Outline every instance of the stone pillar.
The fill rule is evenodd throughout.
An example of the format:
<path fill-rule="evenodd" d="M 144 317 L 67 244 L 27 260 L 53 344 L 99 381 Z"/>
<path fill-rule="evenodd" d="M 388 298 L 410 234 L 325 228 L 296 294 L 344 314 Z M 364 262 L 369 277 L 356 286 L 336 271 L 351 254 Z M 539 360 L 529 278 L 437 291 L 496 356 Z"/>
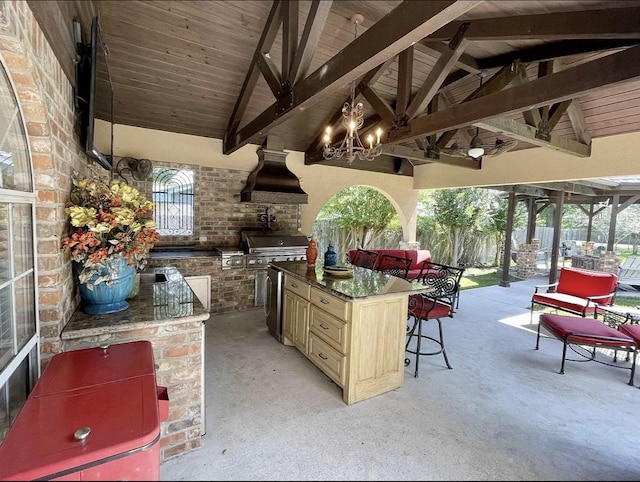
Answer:
<path fill-rule="evenodd" d="M 583 242 L 581 246 L 581 256 L 592 256 L 594 251 L 594 242 L 590 241 L 586 241 L 588 242 Z"/>
<path fill-rule="evenodd" d="M 516 271 L 518 278 L 527 279 L 531 278 L 535 276 L 536 266 L 537 254 L 540 249 L 540 240 L 533 239 L 531 244 L 523 244 L 519 247 L 516 261 L 517 267 Z"/>
<path fill-rule="evenodd" d="M 618 269 L 620 265 L 620 260 L 614 251 L 607 251 L 602 253 L 600 258 L 601 262 L 601 271 L 609 273 L 618 274 Z"/>
<path fill-rule="evenodd" d="M 410 242 L 400 241 L 399 245 L 399 249 L 406 250 L 419 250 L 420 248 L 420 243 L 418 242 Z"/>

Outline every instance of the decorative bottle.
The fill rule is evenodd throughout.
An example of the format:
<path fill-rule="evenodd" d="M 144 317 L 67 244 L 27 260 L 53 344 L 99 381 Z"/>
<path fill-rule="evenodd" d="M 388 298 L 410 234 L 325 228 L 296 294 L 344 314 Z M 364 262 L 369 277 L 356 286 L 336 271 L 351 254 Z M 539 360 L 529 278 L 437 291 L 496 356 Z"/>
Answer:
<path fill-rule="evenodd" d="M 315 267 L 316 262 L 318 253 L 316 241 L 311 237 L 309 240 L 308 245 L 306 249 L 306 255 L 307 267 Z"/>
<path fill-rule="evenodd" d="M 331 243 L 328 246 L 327 250 L 324 255 L 324 266 L 333 266 L 337 265 L 337 254 L 334 249 Z"/>

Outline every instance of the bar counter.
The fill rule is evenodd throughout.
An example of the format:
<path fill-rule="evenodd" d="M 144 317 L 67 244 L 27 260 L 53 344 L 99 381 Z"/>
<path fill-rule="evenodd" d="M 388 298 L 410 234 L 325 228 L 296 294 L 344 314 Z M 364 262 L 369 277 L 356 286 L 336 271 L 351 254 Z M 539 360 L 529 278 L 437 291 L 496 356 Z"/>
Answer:
<path fill-rule="evenodd" d="M 270 267 L 286 272 L 292 276 L 348 301 L 378 297 L 416 294 L 428 291 L 428 287 L 419 282 L 411 282 L 403 279 L 366 268 L 355 266 L 347 266 L 354 271 L 351 277 L 341 277 L 329 275 L 324 272 L 324 267 L 318 263 L 315 268 L 307 268 L 306 261 L 289 261 L 287 262 L 271 262 Z"/>

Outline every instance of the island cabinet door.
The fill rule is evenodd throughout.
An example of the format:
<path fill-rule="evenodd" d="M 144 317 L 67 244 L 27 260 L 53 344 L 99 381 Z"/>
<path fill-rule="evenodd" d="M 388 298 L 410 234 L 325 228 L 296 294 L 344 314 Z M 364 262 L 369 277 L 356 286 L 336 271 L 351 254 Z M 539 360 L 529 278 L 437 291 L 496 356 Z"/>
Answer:
<path fill-rule="evenodd" d="M 300 350 L 303 354 L 307 355 L 308 351 L 308 335 L 309 301 L 287 290 L 284 291 L 283 335 L 285 340 L 289 341 Z"/>
<path fill-rule="evenodd" d="M 347 405 L 402 386 L 404 379 L 404 350 L 408 303 L 408 296 L 404 296 L 354 302 L 350 330 L 350 352 L 348 386 L 343 395 Z"/>

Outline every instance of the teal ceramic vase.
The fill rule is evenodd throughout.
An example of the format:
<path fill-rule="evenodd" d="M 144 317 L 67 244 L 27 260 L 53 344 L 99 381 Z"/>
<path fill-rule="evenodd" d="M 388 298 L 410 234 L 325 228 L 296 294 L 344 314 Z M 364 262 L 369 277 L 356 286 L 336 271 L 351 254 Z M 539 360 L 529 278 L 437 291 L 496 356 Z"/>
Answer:
<path fill-rule="evenodd" d="M 100 277 L 106 277 L 107 280 L 93 286 L 93 289 L 88 288 L 87 283 L 80 283 L 79 287 L 82 300 L 82 308 L 85 313 L 92 315 L 107 314 L 126 310 L 129 306 L 126 299 L 132 291 L 136 270 L 134 266 L 129 266 L 125 258 L 119 257 L 105 262 L 105 267 L 101 269 L 100 274 L 94 274 L 87 282 L 92 284 Z"/>

